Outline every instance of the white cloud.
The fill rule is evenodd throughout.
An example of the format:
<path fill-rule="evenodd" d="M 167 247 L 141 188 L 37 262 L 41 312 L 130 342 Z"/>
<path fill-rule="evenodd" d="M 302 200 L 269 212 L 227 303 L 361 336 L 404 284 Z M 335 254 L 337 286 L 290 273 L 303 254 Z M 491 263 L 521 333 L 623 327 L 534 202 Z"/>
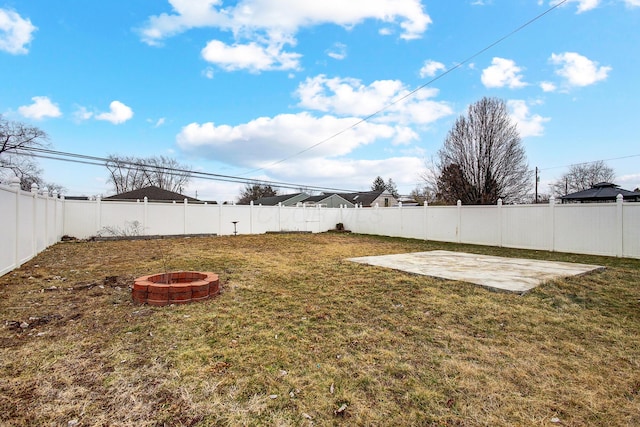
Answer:
<path fill-rule="evenodd" d="M 540 83 L 540 88 L 545 92 L 554 92 L 557 90 L 557 86 L 554 83 L 546 81 L 544 81 Z"/>
<path fill-rule="evenodd" d="M 295 183 L 301 186 L 305 185 L 356 191 L 368 191 L 376 175 L 380 175 L 386 178 L 392 178 L 402 193 L 407 193 L 414 188 L 424 168 L 424 161 L 420 155 L 413 156 L 407 155 L 400 157 L 393 157 L 369 160 L 335 159 L 302 159 L 298 161 L 285 163 L 273 166 L 268 172 L 262 171 L 250 178 L 265 182 L 272 181 Z M 193 179 L 189 184 L 185 194 L 195 196 L 196 190 L 201 200 L 233 201 L 237 199 L 245 184 Z M 285 193 L 294 193 L 295 189 L 281 189 Z"/>
<path fill-rule="evenodd" d="M 37 96 L 32 98 L 33 104 L 26 106 L 22 106 L 18 108 L 18 112 L 24 117 L 39 120 L 48 117 L 60 117 L 62 114 L 57 104 L 54 104 L 47 96 Z"/>
<path fill-rule="evenodd" d="M 78 106 L 76 110 L 73 114 L 75 120 L 78 121 L 83 121 L 88 120 L 93 117 L 93 113 L 87 110 L 87 108 L 82 106 Z"/>
<path fill-rule="evenodd" d="M 439 62 L 431 60 L 428 60 L 424 62 L 423 66 L 420 70 L 420 77 L 424 78 L 427 77 L 434 77 L 438 72 L 446 69 L 445 65 Z"/>
<path fill-rule="evenodd" d="M 599 6 L 601 0 L 568 0 L 567 3 L 577 3 L 578 5 L 577 13 L 582 13 L 594 9 Z M 553 6 L 559 4 L 563 0 L 554 0 L 549 3 Z M 629 1 L 635 1 L 633 0 L 626 0 Z"/>
<path fill-rule="evenodd" d="M 29 19 L 22 18 L 18 13 L 10 10 L 0 8 L 0 51 L 4 51 L 13 54 L 27 54 L 28 50 L 27 45 L 29 45 L 33 38 L 33 34 L 37 29 Z"/>
<path fill-rule="evenodd" d="M 346 58 L 347 56 L 347 47 L 345 44 L 341 43 L 338 42 L 333 45 L 332 48 L 327 51 L 327 55 L 332 58 L 338 60 L 342 60 Z"/>
<path fill-rule="evenodd" d="M 492 65 L 482 71 L 481 82 L 488 88 L 495 88 L 508 87 L 512 89 L 525 87 L 528 84 L 522 81 L 523 76 L 520 73 L 523 69 L 517 66 L 513 60 L 496 57 L 494 57 L 492 61 Z"/>
<path fill-rule="evenodd" d="M 157 128 L 163 126 L 166 122 L 166 118 L 163 117 L 156 120 L 157 119 L 150 119 L 152 118 L 146 119 L 146 122 L 150 124 L 155 128 Z M 173 153 L 173 149 L 169 149 L 168 151 Z"/>
<path fill-rule="evenodd" d="M 529 107 L 524 100 L 510 100 L 506 103 L 511 112 L 510 117 L 517 125 L 518 130 L 522 138 L 534 136 L 542 136 L 544 133 L 544 123 L 550 121 L 550 118 L 546 118 L 536 114 L 531 114 Z"/>
<path fill-rule="evenodd" d="M 402 193 L 407 193 L 415 187 L 416 182 L 420 181 L 420 175 L 424 170 L 424 159 L 413 156 L 393 156 L 388 158 L 372 159 L 334 159 L 330 158 L 314 159 L 303 159 L 298 161 L 279 164 L 269 168 L 268 173 L 278 181 L 287 182 L 294 182 L 309 185 L 359 191 L 368 191 L 375 177 L 379 175 L 387 178 L 392 178 Z"/>
<path fill-rule="evenodd" d="M 209 79 L 213 79 L 215 74 L 214 71 L 215 70 L 211 67 L 208 67 L 202 71 L 202 75 L 206 78 Z"/>
<path fill-rule="evenodd" d="M 324 138 L 340 133 L 338 137 L 333 138 L 301 156 L 297 156 L 295 162 L 308 157 L 343 156 L 350 153 L 358 147 L 369 144 L 380 138 L 388 139 L 396 136 L 397 132 L 392 126 L 365 122 L 353 129 L 348 129 L 358 120 L 353 118 L 339 118 L 327 115 L 320 117 L 316 117 L 308 113 L 283 114 L 272 117 L 262 117 L 237 126 L 217 125 L 211 122 L 201 124 L 192 123 L 184 127 L 177 137 L 178 146 L 185 151 L 216 160 L 249 167 L 261 167 L 290 156 L 296 155 Z"/>
<path fill-rule="evenodd" d="M 216 65 L 225 70 L 230 71 L 246 69 L 252 72 L 257 72 L 269 70 L 276 70 L 299 69 L 299 59 L 301 55 L 282 51 L 284 44 L 273 44 L 269 46 L 263 46 L 253 42 L 246 44 L 236 44 L 232 46 L 227 45 L 217 40 L 211 40 L 202 51 L 202 55 L 205 60 Z"/>
<path fill-rule="evenodd" d="M 425 13 L 420 0 L 351 0 L 347 2 L 340 0 L 326 0 L 322 2 L 313 2 L 294 0 L 241 0 L 234 5 L 224 8 L 221 0 L 169 0 L 174 12 L 150 17 L 146 26 L 140 30 L 144 41 L 152 44 L 157 43 L 166 38 L 193 28 L 206 27 L 215 27 L 225 30 L 232 30 L 234 34 L 266 32 L 281 32 L 294 35 L 300 28 L 329 23 L 350 28 L 367 19 L 373 19 L 386 23 L 397 24 L 403 31 L 401 37 L 407 39 L 417 38 L 425 31 L 432 19 Z"/>
<path fill-rule="evenodd" d="M 248 69 L 252 71 L 298 69 L 300 54 L 293 52 L 284 52 L 284 45 L 296 46 L 295 36 L 300 29 L 325 24 L 335 24 L 349 29 L 366 20 L 377 20 L 387 25 L 394 25 L 401 30 L 401 38 L 409 40 L 421 37 L 431 22 L 431 18 L 424 11 L 420 0 L 326 0 L 319 2 L 292 0 L 241 0 L 234 5 L 224 7 L 222 0 L 169 0 L 174 12 L 150 17 L 147 23 L 140 31 L 143 41 L 152 45 L 160 45 L 164 39 L 193 28 L 211 27 L 232 33 L 235 42 L 231 44 L 218 40 L 211 40 L 202 52 L 204 58 L 226 70 Z M 340 56 L 340 52 L 331 51 Z"/>
<path fill-rule="evenodd" d="M 127 121 L 132 118 L 134 114 L 131 108 L 119 101 L 114 101 L 110 103 L 110 111 L 108 112 L 97 114 L 95 115 L 95 119 L 98 120 L 107 121 L 115 125 L 123 123 Z"/>
<path fill-rule="evenodd" d="M 567 85 L 581 87 L 591 85 L 606 79 L 612 68 L 608 66 L 601 66 L 595 61 L 590 60 L 586 57 L 574 52 L 567 52 L 559 54 L 551 54 L 550 62 L 561 67 L 556 70 L 556 74 L 566 79 Z"/>
<path fill-rule="evenodd" d="M 636 188 L 640 188 L 640 173 L 635 173 L 631 174 L 624 175 L 615 177 L 615 183 L 619 185 L 621 188 L 626 189 L 632 191 L 636 189 Z"/>
<path fill-rule="evenodd" d="M 176 138 L 177 146 L 188 155 L 247 169 L 263 168 L 271 180 L 341 188 L 348 182 L 350 186 L 363 184 L 365 190 L 369 187 L 374 176 L 380 174 L 393 178 L 397 184 L 413 188 L 424 165 L 421 156 L 415 155 L 415 148 L 412 144 L 419 140 L 418 129 L 454 112 L 447 103 L 432 100 L 439 92 L 435 89 L 423 89 L 409 97 L 410 91 L 400 81 L 382 80 L 366 85 L 356 78 L 330 78 L 320 75 L 301 82 L 295 94 L 299 99 L 299 106 L 309 111 L 292 114 L 282 114 L 271 117 L 261 117 L 238 125 L 217 124 L 212 122 L 194 123 L 184 126 Z M 411 153 L 398 158 L 360 161 L 348 158 L 357 150 L 364 150 L 371 144 L 386 144 L 389 153 Z M 383 112 L 365 121 L 361 119 L 403 97 L 407 98 L 393 105 Z"/>
<path fill-rule="evenodd" d="M 640 7 L 640 0 L 625 0 L 625 4 L 629 7 Z"/>
<path fill-rule="evenodd" d="M 300 100 L 299 106 L 309 109 L 345 116 L 366 117 L 389 106 L 383 111 L 371 120 L 378 122 L 392 122 L 404 125 L 411 124 L 428 124 L 453 113 L 451 107 L 444 102 L 430 100 L 438 94 L 438 89 L 424 88 L 409 97 L 410 90 L 397 80 L 383 80 L 375 81 L 367 86 L 357 79 L 343 78 L 327 78 L 324 74 L 307 79 L 299 85 L 296 93 Z M 407 98 L 390 105 L 403 97 Z"/>

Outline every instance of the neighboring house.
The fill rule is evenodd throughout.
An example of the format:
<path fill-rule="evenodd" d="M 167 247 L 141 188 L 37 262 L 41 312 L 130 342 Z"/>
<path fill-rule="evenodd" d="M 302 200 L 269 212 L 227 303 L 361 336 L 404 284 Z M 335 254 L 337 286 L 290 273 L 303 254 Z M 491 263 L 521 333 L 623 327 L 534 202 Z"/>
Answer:
<path fill-rule="evenodd" d="M 396 206 L 398 202 L 391 193 L 380 191 L 369 191 L 371 192 L 348 193 L 326 193 L 316 196 L 310 196 L 305 193 L 299 193 L 261 198 L 255 201 L 253 205 L 275 206 L 280 203 L 284 206 L 295 206 L 299 204 L 303 204 L 311 206 L 320 205 L 324 207 L 336 207 L 345 206 L 351 208 L 356 206 L 367 207 L 375 207 L 376 203 L 380 207 L 389 207 Z"/>
<path fill-rule="evenodd" d="M 162 189 L 156 186 L 150 186 L 126 192 L 103 198 L 104 201 L 133 201 L 138 200 L 142 201 L 147 196 L 148 201 L 157 202 L 183 202 L 186 198 L 189 203 L 205 203 L 197 199 L 174 192 Z"/>
<path fill-rule="evenodd" d="M 592 203 L 615 202 L 618 194 L 622 195 L 624 201 L 635 202 L 640 202 L 640 192 L 634 192 L 619 188 L 619 186 L 612 183 L 602 182 L 594 185 L 592 188 L 574 193 L 569 194 L 561 197 L 562 203 Z"/>
<path fill-rule="evenodd" d="M 338 208 L 342 206 L 350 208 L 353 208 L 355 205 L 341 196 L 337 194 L 332 194 L 326 193 L 316 196 L 311 196 L 305 199 L 302 203 L 306 206 L 318 206 L 332 208 Z"/>
<path fill-rule="evenodd" d="M 338 194 L 356 205 L 363 207 L 375 207 L 376 205 L 380 207 L 391 207 L 398 204 L 398 202 L 394 196 L 390 193 L 385 191 L 371 191 L 365 192 L 343 194 Z"/>
<path fill-rule="evenodd" d="M 303 201 L 309 197 L 309 195 L 305 193 L 296 193 L 294 194 L 282 195 L 267 197 L 260 198 L 252 202 L 255 205 L 272 206 L 276 206 L 280 204 L 284 206 L 294 206 L 298 203 Z"/>

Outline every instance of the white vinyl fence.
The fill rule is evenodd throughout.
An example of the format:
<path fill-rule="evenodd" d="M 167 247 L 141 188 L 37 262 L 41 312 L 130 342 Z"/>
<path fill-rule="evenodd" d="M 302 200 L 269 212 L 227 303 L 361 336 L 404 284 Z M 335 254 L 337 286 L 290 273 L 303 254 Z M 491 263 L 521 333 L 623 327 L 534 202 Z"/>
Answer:
<path fill-rule="evenodd" d="M 59 241 L 63 234 L 64 200 L 57 197 L 57 193 L 51 196 L 39 193 L 36 186 L 30 193 L 20 190 L 19 183 L 12 183 L 11 186 L 0 186 L 0 276 L 5 274 L 32 258 L 38 253 Z"/>
<path fill-rule="evenodd" d="M 625 203 L 620 196 L 615 203 L 558 204 L 553 199 L 549 204 L 527 205 L 503 205 L 499 202 L 497 206 L 439 206 L 361 209 L 343 209 L 341 218 L 347 228 L 355 232 L 361 233 L 460 243 L 609 256 L 635 258 L 640 258 L 640 203 L 633 202 Z"/>
<path fill-rule="evenodd" d="M 318 233 L 334 228 L 339 220 L 340 210 L 314 207 L 256 206 L 221 204 L 181 203 L 149 202 L 145 200 L 135 202 L 119 201 L 103 201 L 99 199 L 93 201 L 79 200 L 65 200 L 64 233 L 77 238 L 87 238 L 111 230 L 125 234 L 156 235 L 215 234 L 219 235 L 244 234 L 262 234 L 267 232 L 298 231 Z"/>
<path fill-rule="evenodd" d="M 560 205 L 553 202 L 542 205 L 444 206 L 378 208 L 333 208 L 266 206 L 243 206 L 216 204 L 134 202 L 70 200 L 42 194 L 35 189 L 31 192 L 20 191 L 16 186 L 0 186 L 0 275 L 5 274 L 30 259 L 65 235 L 86 239 L 109 229 L 126 234 L 154 235 L 235 234 L 257 234 L 286 231 L 325 232 L 342 222 L 345 228 L 357 233 L 506 247 L 622 257 L 640 258 L 640 203 L 624 203 L 621 198 L 615 203 L 577 204 Z"/>

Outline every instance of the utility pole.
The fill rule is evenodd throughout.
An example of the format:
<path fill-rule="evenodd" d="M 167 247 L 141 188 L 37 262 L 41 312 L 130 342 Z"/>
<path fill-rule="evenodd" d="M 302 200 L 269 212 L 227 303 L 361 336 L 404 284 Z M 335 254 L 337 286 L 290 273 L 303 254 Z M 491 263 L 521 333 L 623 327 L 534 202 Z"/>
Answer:
<path fill-rule="evenodd" d="M 538 201 L 538 193 L 539 175 L 539 170 L 537 166 L 535 169 L 535 202 L 537 205 Z"/>

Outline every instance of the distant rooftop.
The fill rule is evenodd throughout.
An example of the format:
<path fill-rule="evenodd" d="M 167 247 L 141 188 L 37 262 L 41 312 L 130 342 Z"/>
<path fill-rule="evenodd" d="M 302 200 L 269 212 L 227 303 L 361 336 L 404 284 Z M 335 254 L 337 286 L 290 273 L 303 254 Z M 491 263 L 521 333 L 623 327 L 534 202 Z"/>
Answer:
<path fill-rule="evenodd" d="M 580 202 L 602 202 L 615 201 L 620 193 L 625 201 L 640 201 L 640 192 L 635 192 L 619 188 L 619 186 L 615 184 L 607 182 L 602 182 L 592 186 L 592 188 L 585 190 L 569 194 L 561 197 L 563 203 Z"/>

